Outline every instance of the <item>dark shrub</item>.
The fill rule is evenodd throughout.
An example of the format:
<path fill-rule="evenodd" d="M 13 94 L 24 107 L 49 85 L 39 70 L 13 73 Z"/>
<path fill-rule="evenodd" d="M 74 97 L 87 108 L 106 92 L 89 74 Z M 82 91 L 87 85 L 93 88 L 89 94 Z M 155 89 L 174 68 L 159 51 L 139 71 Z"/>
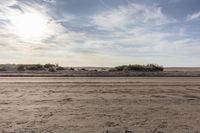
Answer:
<path fill-rule="evenodd" d="M 127 65 L 121 65 L 123 66 L 119 66 L 115 67 L 115 70 L 118 71 L 122 71 L 126 68 L 124 67 L 127 67 Z"/>
<path fill-rule="evenodd" d="M 155 72 L 159 71 L 163 71 L 165 69 L 161 66 L 155 65 L 156 64 L 141 65 L 135 64 L 137 65 L 128 65 L 118 66 L 109 70 L 110 71 L 125 71 L 129 72 L 129 71 L 144 72 L 152 72 L 157 71 Z"/>
<path fill-rule="evenodd" d="M 114 72 L 119 71 L 115 68 L 112 68 L 107 71 L 111 72 Z"/>
<path fill-rule="evenodd" d="M 31 65 L 26 68 L 29 70 L 36 71 L 40 70 L 44 70 L 44 69 L 43 65 L 37 64 L 33 65 Z"/>
<path fill-rule="evenodd" d="M 55 68 L 49 68 L 48 71 L 51 72 L 56 72 Z"/>
<path fill-rule="evenodd" d="M 0 67 L 0 71 L 6 71 L 8 70 L 4 67 Z"/>
<path fill-rule="evenodd" d="M 63 67 L 57 67 L 56 70 L 58 71 L 60 71 L 67 70 Z"/>
<path fill-rule="evenodd" d="M 100 72 L 101 71 L 106 71 L 106 68 L 101 68 Z"/>
<path fill-rule="evenodd" d="M 25 71 L 25 66 L 24 65 L 20 65 L 17 67 L 17 71 Z"/>
<path fill-rule="evenodd" d="M 123 71 L 144 71 L 144 66 L 140 65 L 136 65 L 138 64 L 134 65 L 129 65 L 125 67 L 124 67 Z"/>
<path fill-rule="evenodd" d="M 74 71 L 76 69 L 73 68 L 68 69 Z"/>
<path fill-rule="evenodd" d="M 163 71 L 165 69 L 163 67 L 155 64 L 150 64 L 146 65 L 147 72 L 148 71 Z"/>
<path fill-rule="evenodd" d="M 79 70 L 84 71 L 89 71 L 85 68 L 82 68 Z"/>
<path fill-rule="evenodd" d="M 56 65 L 48 63 L 49 64 L 45 64 L 44 67 L 45 68 L 49 68 L 57 66 Z"/>

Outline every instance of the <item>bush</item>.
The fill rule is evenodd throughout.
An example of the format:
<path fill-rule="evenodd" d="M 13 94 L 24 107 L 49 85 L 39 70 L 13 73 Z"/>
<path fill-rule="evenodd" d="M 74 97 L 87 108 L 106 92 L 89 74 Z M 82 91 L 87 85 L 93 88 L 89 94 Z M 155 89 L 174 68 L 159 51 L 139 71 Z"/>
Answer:
<path fill-rule="evenodd" d="M 58 71 L 60 71 L 67 70 L 63 67 L 57 67 L 56 70 Z"/>
<path fill-rule="evenodd" d="M 106 71 L 106 68 L 101 68 L 100 72 L 101 71 Z"/>
<path fill-rule="evenodd" d="M 68 69 L 74 71 L 76 69 L 73 68 Z"/>
<path fill-rule="evenodd" d="M 25 66 L 24 65 L 20 65 L 17 67 L 17 71 L 25 71 Z"/>
<path fill-rule="evenodd" d="M 51 67 L 53 68 L 49 68 L 48 71 L 51 72 L 56 72 L 55 68 Z"/>
<path fill-rule="evenodd" d="M 43 65 L 37 64 L 33 65 L 31 65 L 26 68 L 29 70 L 36 71 L 40 70 L 44 70 L 44 69 Z"/>
<path fill-rule="evenodd" d="M 124 67 L 123 71 L 145 71 L 145 66 L 141 65 L 136 65 L 138 64 L 134 65 L 129 65 L 125 67 Z"/>
<path fill-rule="evenodd" d="M 8 70 L 4 67 L 0 67 L 0 71 L 6 71 Z"/>
<path fill-rule="evenodd" d="M 128 66 L 125 65 L 121 65 L 123 66 L 119 66 L 115 67 L 115 70 L 118 71 L 122 71 Z"/>
<path fill-rule="evenodd" d="M 45 64 L 44 67 L 45 68 L 49 68 L 57 66 L 56 65 L 48 63 L 49 64 Z"/>
<path fill-rule="evenodd" d="M 156 64 L 141 65 L 135 64 L 137 65 L 126 65 L 118 66 L 109 70 L 109 71 L 113 72 L 111 71 L 126 71 L 130 72 L 128 71 L 144 72 L 153 72 L 162 71 L 165 69 L 161 66 L 155 65 Z"/>
<path fill-rule="evenodd" d="M 150 64 L 146 65 L 146 71 L 163 71 L 165 69 L 161 66 L 160 66 L 153 64 Z"/>
<path fill-rule="evenodd" d="M 82 68 L 79 70 L 84 71 L 89 71 L 85 68 Z"/>
<path fill-rule="evenodd" d="M 112 68 L 107 71 L 111 72 L 114 72 L 119 71 L 115 68 Z"/>

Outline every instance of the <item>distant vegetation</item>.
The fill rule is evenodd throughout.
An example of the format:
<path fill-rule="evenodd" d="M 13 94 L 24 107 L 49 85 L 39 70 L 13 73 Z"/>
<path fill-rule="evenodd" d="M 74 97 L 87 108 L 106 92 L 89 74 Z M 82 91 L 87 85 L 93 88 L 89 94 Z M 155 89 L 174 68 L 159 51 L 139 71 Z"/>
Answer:
<path fill-rule="evenodd" d="M 56 69 L 52 67 L 47 70 L 50 72 L 56 72 Z"/>
<path fill-rule="evenodd" d="M 155 72 L 162 71 L 165 69 L 161 66 L 153 64 L 141 65 L 135 64 L 137 65 L 124 65 L 115 67 L 109 70 L 109 71 L 113 71 L 111 72 L 116 71 L 125 71 L 130 72 L 128 71 L 143 72 Z"/>
<path fill-rule="evenodd" d="M 19 71 L 44 71 L 53 72 L 66 70 L 66 68 L 62 67 L 57 64 L 51 64 L 49 63 L 44 65 L 38 64 L 23 65 L 17 65 L 16 70 Z M 72 70 L 75 70 L 73 69 L 69 68 Z"/>
<path fill-rule="evenodd" d="M 74 68 L 70 68 L 69 70 L 74 71 L 75 69 Z"/>
<path fill-rule="evenodd" d="M 27 70 L 36 71 L 40 70 L 44 70 L 45 69 L 43 65 L 39 64 L 32 64 L 34 65 L 30 65 L 26 67 Z"/>
<path fill-rule="evenodd" d="M 78 71 L 84 73 L 88 71 L 89 72 L 105 72 L 105 73 L 109 71 L 110 72 L 160 72 L 164 70 L 165 69 L 161 66 L 155 64 L 139 65 L 138 64 L 132 65 L 125 65 L 117 66 L 113 68 L 93 68 L 81 67 L 77 68 L 69 67 L 64 67 L 60 66 L 57 64 L 53 64 L 47 63 L 49 64 L 43 64 L 45 65 L 39 64 L 3 64 L 1 65 L 0 63 L 0 72 L 6 72 L 4 71 L 11 72 L 17 72 L 15 71 L 22 72 L 30 72 L 34 71 L 47 72 L 51 72 L 74 71 Z"/>
<path fill-rule="evenodd" d="M 45 68 L 50 68 L 58 66 L 59 65 L 55 64 L 57 65 L 53 64 L 47 63 L 49 64 L 45 64 L 44 67 Z"/>
<path fill-rule="evenodd" d="M 0 71 L 7 71 L 7 69 L 6 68 L 1 66 L 0 69 Z"/>
<path fill-rule="evenodd" d="M 67 69 L 65 68 L 60 66 L 55 69 L 58 71 L 62 71 Z"/>
<path fill-rule="evenodd" d="M 17 68 L 18 71 L 25 71 L 26 70 L 25 65 L 19 65 Z"/>
<path fill-rule="evenodd" d="M 78 70 L 84 71 L 88 71 L 86 68 L 82 68 Z"/>

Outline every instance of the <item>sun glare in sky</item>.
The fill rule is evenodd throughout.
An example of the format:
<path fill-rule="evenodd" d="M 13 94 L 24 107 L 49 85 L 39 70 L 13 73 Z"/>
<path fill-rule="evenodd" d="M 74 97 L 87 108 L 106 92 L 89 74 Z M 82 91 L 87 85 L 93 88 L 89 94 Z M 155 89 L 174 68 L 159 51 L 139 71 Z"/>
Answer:
<path fill-rule="evenodd" d="M 200 0 L 0 0 L 0 62 L 5 63 L 17 63 L 21 64 L 26 63 L 57 63 L 64 66 L 116 66 L 124 64 L 146 64 L 153 63 L 165 66 L 171 66 L 175 67 L 184 66 L 199 67 L 200 65 L 200 14 Z"/>
<path fill-rule="evenodd" d="M 24 14 L 17 14 L 11 17 L 11 21 L 13 25 L 14 30 L 13 28 L 15 34 L 22 39 L 28 40 L 26 39 L 32 39 L 39 38 L 45 35 L 46 27 L 47 22 L 46 21 L 44 17 L 41 14 L 37 13 L 26 13 Z"/>

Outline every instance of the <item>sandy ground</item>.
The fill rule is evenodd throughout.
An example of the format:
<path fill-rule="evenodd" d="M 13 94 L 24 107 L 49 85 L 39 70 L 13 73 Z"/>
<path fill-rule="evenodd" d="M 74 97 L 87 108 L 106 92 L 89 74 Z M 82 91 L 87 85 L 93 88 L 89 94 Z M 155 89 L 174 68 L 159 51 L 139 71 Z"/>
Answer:
<path fill-rule="evenodd" d="M 0 80 L 0 132 L 4 133 L 88 133 L 200 133 L 200 78 L 195 77 L 185 78 L 170 77 L 156 78 L 135 78 L 93 78 L 13 78 L 2 78 Z"/>

